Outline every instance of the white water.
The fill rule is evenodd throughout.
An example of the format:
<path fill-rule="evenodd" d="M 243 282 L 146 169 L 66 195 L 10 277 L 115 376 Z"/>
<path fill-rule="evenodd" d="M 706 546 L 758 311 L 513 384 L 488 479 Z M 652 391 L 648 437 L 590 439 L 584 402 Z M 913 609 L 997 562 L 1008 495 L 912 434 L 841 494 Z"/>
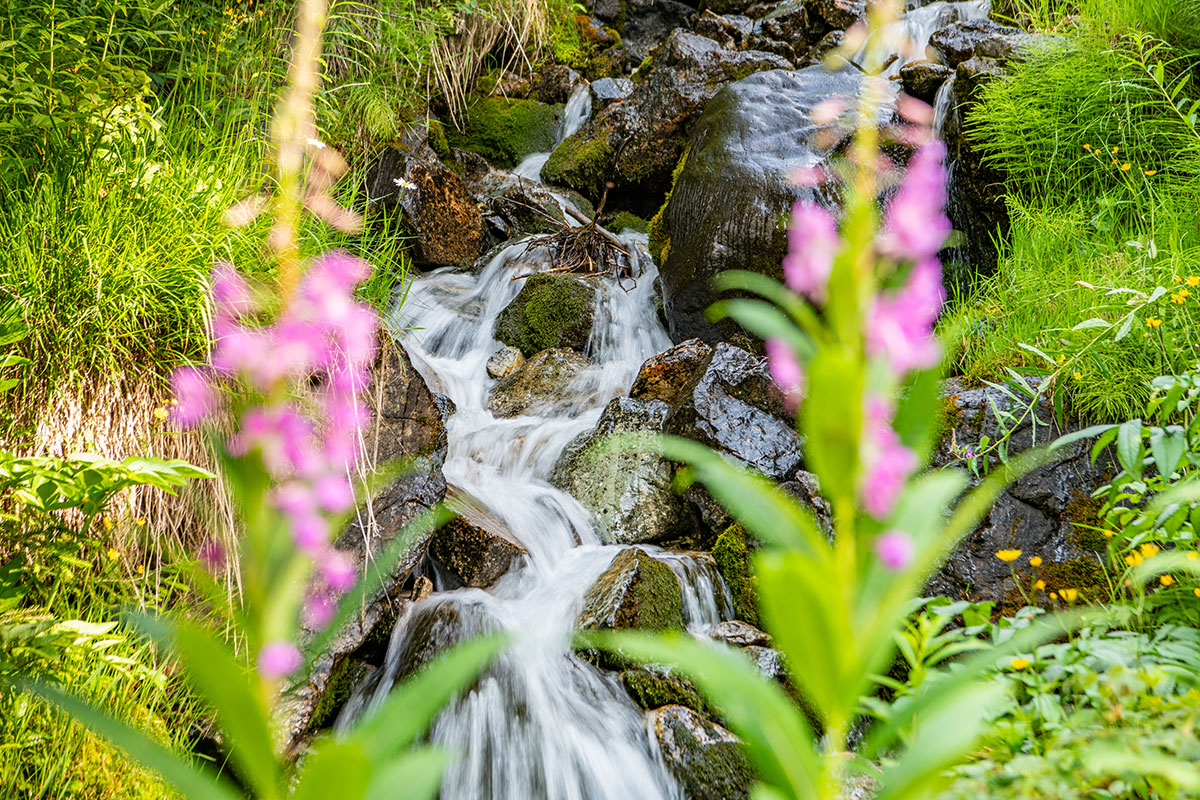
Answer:
<path fill-rule="evenodd" d="M 442 645 L 483 630 L 505 630 L 515 642 L 470 692 L 440 716 L 430 738 L 460 756 L 445 777 L 441 796 L 450 800 L 682 800 L 682 793 L 664 766 L 640 711 L 613 675 L 602 672 L 573 655 L 569 644 L 585 592 L 622 548 L 600 544 L 589 514 L 571 497 L 547 484 L 547 475 L 566 444 L 578 434 L 593 428 L 606 402 L 624 393 L 643 361 L 672 345 L 653 308 L 654 264 L 645 251 L 645 236 L 630 232 L 620 236 L 630 254 L 637 285 L 621 287 L 611 277 L 597 280 L 598 306 L 587 354 L 592 361 L 554 405 L 514 419 L 495 419 L 485 404 L 493 382 L 486 374 L 485 361 L 502 345 L 491 337 L 497 317 L 519 292 L 523 282 L 512 278 L 546 267 L 548 256 L 518 241 L 499 251 L 477 275 L 445 268 L 415 280 L 392 324 L 431 390 L 451 397 L 458 411 L 448 420 L 449 450 L 444 470 L 448 482 L 471 495 L 506 523 L 531 556 L 487 591 L 469 588 L 439 593 L 408 607 L 396 625 L 380 677 L 358 688 L 338 723 L 343 726 L 366 707 L 382 702 L 415 650 L 431 638 Z M 684 623 L 693 634 L 732 615 L 728 593 L 707 560 L 646 547 L 671 567 L 684 593 Z M 917 10 L 887 34 L 907 42 L 895 69 L 923 48 L 946 6 L 957 6 L 965 19 L 986 12 L 987 0 L 935 4 Z M 583 126 L 590 110 L 590 92 L 581 86 L 569 99 L 558 141 Z M 537 181 L 549 153 L 528 156 L 509 179 Z"/>

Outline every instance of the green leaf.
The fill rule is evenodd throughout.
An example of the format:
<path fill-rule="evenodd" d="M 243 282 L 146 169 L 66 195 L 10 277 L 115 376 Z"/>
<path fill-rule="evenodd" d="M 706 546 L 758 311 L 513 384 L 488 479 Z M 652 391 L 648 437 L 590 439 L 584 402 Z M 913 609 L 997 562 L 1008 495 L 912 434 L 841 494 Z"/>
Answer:
<path fill-rule="evenodd" d="M 855 495 L 854 481 L 858 473 L 858 445 L 862 427 L 862 371 L 857 363 L 837 350 L 828 348 L 820 351 L 810 363 L 809 390 L 804 402 L 804 411 L 801 422 L 805 440 L 805 453 L 807 464 L 818 477 L 824 496 L 835 507 Z"/>
<path fill-rule="evenodd" d="M 1142 429 L 1142 419 L 1133 419 L 1121 424 L 1118 430 L 1117 441 L 1117 450 L 1118 460 L 1127 473 L 1135 477 L 1140 476 L 1142 471 L 1142 451 L 1141 447 Z"/>
<path fill-rule="evenodd" d="M 1125 338 L 1130 333 L 1135 317 L 1131 312 L 1124 319 L 1114 338 L 1114 342 L 1118 342 Z"/>
<path fill-rule="evenodd" d="M 1057 362 L 1041 350 L 1034 346 L 1023 342 L 1018 342 L 1017 346 L 1030 352 L 1031 352 L 1040 357 L 1048 363 L 1051 369 L 1057 369 L 1058 365 Z"/>
<path fill-rule="evenodd" d="M 681 634 L 662 636 L 644 632 L 592 632 L 583 637 L 587 642 L 646 662 L 675 664 L 696 683 L 721 711 L 731 728 L 746 742 L 749 755 L 763 780 L 795 798 L 816 797 L 823 769 L 816 755 L 812 733 L 799 710 L 776 683 L 764 681 L 748 658 L 742 653 L 723 645 L 701 642 Z"/>
<path fill-rule="evenodd" d="M 1169 479 L 1171 475 L 1177 468 L 1188 448 L 1188 441 L 1184 430 L 1178 426 L 1172 426 L 1165 430 L 1156 428 L 1151 433 L 1149 440 L 1149 446 L 1160 474 L 1165 478 Z"/>
<path fill-rule="evenodd" d="M 1105 320 L 1098 318 L 1091 318 L 1078 324 L 1072 328 L 1072 331 L 1077 331 L 1095 328 L 1106 328 L 1110 327 L 1110 323 Z"/>
<path fill-rule="evenodd" d="M 1100 425 L 1094 425 L 1062 436 L 1053 441 L 1049 446 L 1049 450 L 1052 452 L 1080 440 L 1087 439 L 1117 428 L 1116 424 L 1102 424 Z"/>
<path fill-rule="evenodd" d="M 157 773 L 184 795 L 192 800 L 243 800 L 241 795 L 222 779 L 194 767 L 142 733 L 89 704 L 55 687 L 28 680 L 17 681 L 17 687 L 39 696 L 62 709 L 93 731 L 107 739 L 140 764 Z"/>
<path fill-rule="evenodd" d="M 357 742 L 341 742 L 327 738 L 319 741 L 305 758 L 296 789 L 292 795 L 292 800 L 326 800 L 333 797 L 342 800 L 359 800 L 366 797 L 374 766 Z M 392 784 L 394 788 L 405 784 Z"/>
<path fill-rule="evenodd" d="M 397 797 L 397 787 L 403 787 L 404 800 L 433 800 L 437 797 L 444 773 L 450 759 L 448 754 L 436 748 L 426 747 L 406 753 L 401 757 L 379 768 L 367 791 L 368 800 L 392 800 Z M 327 796 L 341 798 L 341 794 Z"/>
<path fill-rule="evenodd" d="M 475 679 L 508 642 L 503 636 L 477 637 L 455 647 L 429 664 L 418 673 L 393 689 L 384 703 L 364 716 L 346 737 L 347 741 L 357 741 L 372 761 L 391 758 L 412 744 L 415 739 L 425 732 L 443 706 Z"/>

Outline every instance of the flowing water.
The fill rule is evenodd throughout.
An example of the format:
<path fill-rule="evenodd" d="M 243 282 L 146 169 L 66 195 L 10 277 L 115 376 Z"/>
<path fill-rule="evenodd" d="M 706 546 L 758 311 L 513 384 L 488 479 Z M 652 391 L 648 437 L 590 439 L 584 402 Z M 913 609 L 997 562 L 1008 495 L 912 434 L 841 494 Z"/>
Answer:
<path fill-rule="evenodd" d="M 569 643 L 585 592 L 623 548 L 601 544 L 589 515 L 573 498 L 549 485 L 546 476 L 570 439 L 593 428 L 608 401 L 624 393 L 644 361 L 672 345 L 654 310 L 653 284 L 658 271 L 645 250 L 645 235 L 626 233 L 620 237 L 630 254 L 636 284 L 622 287 L 609 277 L 595 280 L 599 300 L 587 352 L 591 365 L 573 381 L 559 402 L 516 418 L 498 419 L 486 408 L 493 381 L 486 375 L 485 362 L 501 345 L 492 336 L 497 316 L 515 297 L 523 282 L 512 278 L 546 267 L 548 255 L 519 240 L 500 250 L 477 274 L 445 268 L 417 278 L 392 322 L 417 369 L 433 391 L 451 397 L 457 410 L 448 422 L 449 450 L 444 470 L 448 482 L 473 497 L 501 519 L 527 549 L 530 556 L 487 591 L 471 589 L 444 590 L 408 607 L 395 626 L 383 669 L 357 689 L 339 725 L 383 700 L 394 684 L 435 650 L 476 632 L 506 630 L 515 641 L 471 691 L 438 718 L 430 738 L 461 756 L 446 775 L 441 796 L 450 800 L 649 800 L 683 797 L 657 751 L 641 710 L 633 704 L 618 680 L 576 657 Z M 732 615 L 728 593 L 708 562 L 646 546 L 673 570 L 683 591 L 685 624 L 694 633 Z M 914 12 L 901 27 L 922 46 L 947 6 L 973 10 L 985 2 L 937 3 Z M 561 127 L 559 141 L 583 125 L 591 105 L 587 88 L 570 97 Z M 535 181 L 549 154 L 527 157 L 508 179 Z"/>

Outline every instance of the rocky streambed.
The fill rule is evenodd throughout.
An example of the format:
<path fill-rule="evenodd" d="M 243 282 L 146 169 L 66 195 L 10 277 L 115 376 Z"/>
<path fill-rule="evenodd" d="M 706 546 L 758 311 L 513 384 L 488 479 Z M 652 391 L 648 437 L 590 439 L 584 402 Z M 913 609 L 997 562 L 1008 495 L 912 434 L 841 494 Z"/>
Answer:
<path fill-rule="evenodd" d="M 584 74 L 562 65 L 504 85 L 504 96 L 483 101 L 462 133 L 416 124 L 373 165 L 366 188 L 374 214 L 397 217 L 414 239 L 413 256 L 424 271 L 406 289 L 376 369 L 371 400 L 376 419 L 366 448 L 377 464 L 404 455 L 415 469 L 377 494 L 340 543 L 366 562 L 423 511 L 444 500 L 460 514 L 455 522 L 424 534 L 383 593 L 368 604 L 295 698 L 291 731 L 297 749 L 316 730 L 350 720 L 449 645 L 482 631 L 507 630 L 515 644 L 436 724 L 430 737 L 462 754 L 443 785 L 445 798 L 748 798 L 753 775 L 738 742 L 692 685 L 678 674 L 572 648 L 572 634 L 583 629 L 684 630 L 740 646 L 767 680 L 784 680 L 784 666 L 759 624 L 747 558 L 757 545 L 699 485 L 676 491 L 677 465 L 635 445 L 640 435 L 667 433 L 699 441 L 771 477 L 822 516 L 821 488 L 804 467 L 803 447 L 755 342 L 739 330 L 711 323 L 703 312 L 716 298 L 709 279 L 734 267 L 778 275 L 788 209 L 805 192 L 789 176 L 798 167 L 820 166 L 846 144 L 811 122 L 815 103 L 858 90 L 855 70 L 831 71 L 823 61 L 865 10 L 858 0 L 710 3 L 703 12 L 674 0 L 596 0 L 582 26 L 596 35 Z M 967 241 L 945 255 L 963 280 L 995 266 L 990 233 L 1005 226 L 997 183 L 961 131 L 977 86 L 1041 43 L 987 20 L 987 2 L 971 1 L 913 7 L 893 32 L 898 56 L 889 69 L 895 88 L 933 102 L 955 163 L 955 221 Z M 931 590 L 971 599 L 1010 600 L 1014 587 L 991 555 L 1005 546 L 1039 552 L 1070 581 L 1090 556 L 1073 523 L 1090 513 L 1086 491 L 1102 477 L 1080 446 L 1013 487 L 931 583 Z M 990 389 L 964 389 L 950 382 L 944 404 L 945 439 L 937 461 L 950 464 L 983 435 L 995 436 L 1007 396 Z M 612 256 L 603 270 L 562 270 L 567 246 Z M 1013 453 L 1051 429 L 1027 421 L 1013 438 Z"/>

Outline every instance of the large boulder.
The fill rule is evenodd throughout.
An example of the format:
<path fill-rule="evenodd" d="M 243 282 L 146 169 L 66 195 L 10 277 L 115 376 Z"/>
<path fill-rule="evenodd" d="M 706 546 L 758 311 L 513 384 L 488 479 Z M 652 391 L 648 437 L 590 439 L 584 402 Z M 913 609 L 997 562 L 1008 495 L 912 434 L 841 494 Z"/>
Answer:
<path fill-rule="evenodd" d="M 715 349 L 698 339 L 690 339 L 648 359 L 641 367 L 630 390 L 630 397 L 639 400 L 659 400 L 671 406 L 677 406 L 690 388 L 694 385 L 702 371 L 711 361 Z"/>
<path fill-rule="evenodd" d="M 550 348 L 568 348 L 583 352 L 586 347 L 591 333 L 596 305 L 596 293 L 594 287 L 586 281 L 565 275 L 539 273 L 528 277 L 517 296 L 501 313 L 496 321 L 495 336 L 499 341 L 517 348 L 527 357 Z"/>
<path fill-rule="evenodd" d="M 808 4 L 814 13 L 829 26 L 836 29 L 845 29 L 849 27 L 865 15 L 867 4 L 866 0 L 809 0 Z"/>
<path fill-rule="evenodd" d="M 672 705 L 650 712 L 649 721 L 668 769 L 680 784 L 688 800 L 748 800 L 755 777 L 742 743 L 734 734 L 690 709 L 680 705 Z"/>
<path fill-rule="evenodd" d="M 956 22 L 941 28 L 931 35 L 927 49 L 939 62 L 952 69 L 976 54 L 976 50 L 985 42 L 991 42 L 990 48 L 997 49 L 1004 47 L 997 41 L 1023 35 L 1019 29 L 1002 25 L 989 19 L 977 19 Z"/>
<path fill-rule="evenodd" d="M 934 102 L 938 90 L 945 81 L 953 75 L 953 70 L 946 66 L 929 60 L 920 60 L 905 64 L 899 71 L 900 81 L 905 91 L 910 95 L 931 104 Z"/>
<path fill-rule="evenodd" d="M 650 213 L 658 206 L 670 183 L 672 171 L 682 154 L 689 128 L 721 85 L 758 71 L 792 66 L 784 58 L 763 52 L 725 50 L 712 40 L 677 30 L 655 50 L 648 72 L 626 101 L 612 103 L 556 148 L 542 170 L 543 181 L 567 186 L 598 202 L 610 181 L 614 185 L 609 195 L 609 205 L 621 204 L 640 214 Z"/>
<path fill-rule="evenodd" d="M 1091 441 L 1081 441 L 1055 451 L 1052 461 L 1019 479 L 1000 495 L 980 527 L 965 538 L 933 579 L 927 592 L 976 601 L 993 600 L 1013 610 L 1023 602 L 1012 579 L 1013 569 L 1026 588 L 1033 582 L 1028 559 L 1035 556 L 1044 559 L 1038 575 L 1047 581 L 1046 592 L 1075 587 L 1089 600 L 1097 600 L 1108 590 L 1096 554 L 1105 552 L 1107 542 L 1095 529 L 1100 502 L 1090 497 L 1093 490 L 1104 483 L 1113 466 L 1105 457 L 1093 465 L 1090 459 Z M 946 384 L 943 415 L 946 434 L 935 456 L 935 465 L 963 467 L 965 458 L 977 451 L 982 435 L 995 442 L 1005 432 L 995 413 L 1022 415 L 1026 408 L 1019 407 L 1007 393 L 992 388 L 966 389 L 955 379 Z M 1048 398 L 1042 397 L 1036 411 L 1036 444 L 1042 445 L 1069 431 L 1057 428 Z M 1027 415 L 1012 431 L 1007 447 L 1010 458 L 1035 445 L 1034 421 Z M 1021 550 L 1021 558 L 1010 565 L 995 556 L 1000 550 Z M 980 458 L 980 472 L 1000 466 L 995 452 Z"/>
<path fill-rule="evenodd" d="M 678 0 L 621 0 L 623 19 L 619 28 L 622 44 L 637 61 L 645 59 L 657 45 L 675 30 L 689 28 L 696 17 L 696 9 Z"/>
<path fill-rule="evenodd" d="M 454 583 L 467 587 L 487 588 L 514 567 L 519 560 L 528 555 L 527 550 L 515 537 L 504 522 L 489 512 L 476 501 L 456 491 L 447 504 L 457 516 L 437 530 L 430 541 L 428 553 L 441 566 L 443 574 L 452 577 Z"/>
<path fill-rule="evenodd" d="M 684 706 L 702 714 L 708 713 L 708 705 L 694 684 L 684 676 L 678 674 L 673 670 L 656 665 L 646 667 L 632 668 L 621 673 L 622 683 L 633 699 L 642 709 L 651 710 L 670 705 Z"/>
<path fill-rule="evenodd" d="M 563 105 L 550 105 L 533 100 L 511 99 L 493 97 L 482 100 L 469 109 L 466 123 L 462 131 L 448 129 L 446 133 L 450 145 L 482 156 L 495 167 L 510 169 L 531 154 L 550 150 L 554 146 L 563 111 Z"/>
<path fill-rule="evenodd" d="M 781 261 L 786 251 L 786 230 L 791 206 L 800 196 L 812 196 L 814 190 L 798 188 L 788 176 L 796 167 L 821 165 L 829 154 L 815 151 L 808 142 L 815 129 L 809 114 L 816 103 L 833 95 L 854 96 L 860 80 L 849 70 L 831 74 L 819 66 L 799 70 L 774 70 L 749 76 L 725 87 L 708 105 L 689 138 L 688 155 L 678 171 L 670 198 L 651 225 L 651 248 L 660 266 L 666 315 L 671 336 L 677 342 L 696 337 L 715 343 L 733 329 L 720 329 L 705 318 L 705 310 L 719 297 L 710 285 L 713 277 L 729 269 L 743 269 L 781 277 Z"/>
<path fill-rule="evenodd" d="M 670 567 L 637 548 L 628 548 L 620 551 L 611 564 L 586 592 L 576 626 L 582 630 L 612 630 L 633 629 L 656 630 L 683 630 L 682 595 L 678 581 Z"/>
<path fill-rule="evenodd" d="M 589 365 L 587 358 L 573 350 L 559 348 L 542 351 L 530 358 L 520 369 L 501 380 L 492 389 L 488 398 L 488 408 L 495 416 L 503 418 L 518 416 L 534 410 L 562 405 L 568 402 L 563 392 L 573 379 Z"/>
<path fill-rule="evenodd" d="M 617 397 L 606 407 L 595 429 L 580 435 L 565 448 L 549 478 L 553 485 L 575 497 L 595 518 L 602 541 L 611 544 L 656 543 L 678 534 L 690 519 L 684 500 L 671 488 L 676 466 L 646 447 L 631 443 L 615 447 L 609 437 L 615 434 L 656 434 L 664 431 L 670 410 L 666 403 L 656 400 L 643 401 Z"/>
<path fill-rule="evenodd" d="M 428 147 L 412 148 L 402 146 L 386 148 L 367 172 L 365 181 L 369 209 L 386 213 L 398 208 L 413 236 L 413 261 L 424 267 L 455 266 L 471 262 L 483 251 L 486 239 L 482 215 L 466 186 L 457 174 L 439 162 Z"/>

